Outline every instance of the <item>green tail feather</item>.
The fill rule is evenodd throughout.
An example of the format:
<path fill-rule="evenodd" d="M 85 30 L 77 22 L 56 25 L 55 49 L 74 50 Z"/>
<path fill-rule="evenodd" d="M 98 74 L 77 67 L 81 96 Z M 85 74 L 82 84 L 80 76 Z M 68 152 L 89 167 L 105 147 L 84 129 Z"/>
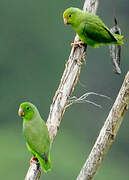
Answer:
<path fill-rule="evenodd" d="M 45 173 L 51 170 L 51 164 L 50 155 L 48 156 L 48 160 L 46 161 L 38 155 L 37 154 L 38 161 L 39 159 L 40 164 L 42 167 Z"/>
<path fill-rule="evenodd" d="M 124 36 L 117 34 L 113 34 L 118 41 L 118 42 L 120 45 L 125 43 L 123 41 Z"/>

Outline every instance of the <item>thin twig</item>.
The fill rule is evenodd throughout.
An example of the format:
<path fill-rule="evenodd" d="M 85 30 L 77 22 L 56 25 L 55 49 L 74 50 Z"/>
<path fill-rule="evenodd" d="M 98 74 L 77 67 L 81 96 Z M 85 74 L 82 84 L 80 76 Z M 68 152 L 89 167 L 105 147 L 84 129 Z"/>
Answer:
<path fill-rule="evenodd" d="M 77 98 L 76 96 L 70 97 L 67 102 L 67 106 L 65 107 L 68 107 L 72 105 L 73 104 L 82 103 L 86 103 L 86 102 L 94 105 L 100 108 L 102 108 L 102 106 L 92 101 L 88 100 L 87 99 L 88 96 L 93 95 L 99 96 L 104 98 L 111 99 L 111 98 L 105 95 L 93 92 L 88 92 L 86 93 L 81 96 Z"/>
<path fill-rule="evenodd" d="M 78 177 L 77 176 L 77 180 L 92 180 L 95 175 L 105 156 L 116 137 L 118 131 L 124 117 L 126 111 L 127 111 L 129 104 L 129 71 L 126 76 L 122 86 L 114 104 L 105 122 L 104 126 L 103 126 L 97 139 L 94 146 L 93 147 L 90 154 L 83 167 Z"/>
<path fill-rule="evenodd" d="M 70 54 L 68 61 L 67 61 L 65 69 L 58 88 L 53 99 L 53 101 L 50 108 L 50 112 L 48 117 L 47 124 L 46 122 L 49 132 L 51 141 L 51 145 L 52 144 L 59 128 L 60 123 L 63 115 L 65 111 L 67 105 L 67 101 L 73 91 L 76 84 L 77 83 L 81 68 L 81 66 L 85 60 L 86 48 L 87 47 L 81 47 L 83 48 L 77 47 L 73 47 Z M 98 0 L 85 0 L 83 10 L 89 12 L 96 13 L 98 5 Z M 30 168 L 29 169 L 27 173 L 26 178 L 25 180 L 38 180 L 39 178 L 40 171 L 35 165 L 36 169 Z M 75 40 L 73 41 L 77 41 L 79 38 L 76 34 Z M 36 172 L 38 178 L 36 179 L 34 171 L 35 172 Z M 27 175 L 29 174 L 30 176 Z"/>

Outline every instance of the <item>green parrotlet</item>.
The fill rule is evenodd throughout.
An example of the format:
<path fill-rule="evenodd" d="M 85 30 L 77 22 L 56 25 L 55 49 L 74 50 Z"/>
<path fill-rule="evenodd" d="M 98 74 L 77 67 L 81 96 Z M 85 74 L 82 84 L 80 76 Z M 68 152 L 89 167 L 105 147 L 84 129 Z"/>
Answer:
<path fill-rule="evenodd" d="M 47 127 L 45 123 L 42 119 L 37 108 L 31 103 L 29 102 L 25 102 L 21 104 L 20 105 L 18 115 L 22 117 L 23 119 L 23 132 L 26 140 L 26 144 L 28 149 L 38 160 L 44 171 L 45 172 L 51 170 L 50 150 L 50 138 L 49 133 Z"/>
<path fill-rule="evenodd" d="M 67 9 L 66 9 L 63 14 L 64 23 L 68 25 L 72 25 L 72 26 L 82 42 L 76 42 L 72 44 L 74 45 L 83 43 L 93 47 L 95 48 L 100 46 L 99 45 L 111 44 L 115 44 L 119 45 L 123 44 L 123 36 L 117 34 L 113 34 L 109 29 L 102 21 L 99 17 L 91 13 L 87 13 L 77 8 L 72 7 Z"/>

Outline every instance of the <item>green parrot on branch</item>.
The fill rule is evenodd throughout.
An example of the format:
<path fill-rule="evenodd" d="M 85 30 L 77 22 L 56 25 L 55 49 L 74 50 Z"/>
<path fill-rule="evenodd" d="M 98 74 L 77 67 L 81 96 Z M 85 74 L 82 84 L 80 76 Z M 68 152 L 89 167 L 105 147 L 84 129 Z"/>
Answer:
<path fill-rule="evenodd" d="M 47 127 L 45 123 L 42 119 L 37 108 L 31 103 L 29 102 L 25 102 L 21 104 L 19 108 L 18 115 L 22 117 L 23 119 L 23 131 L 26 141 L 26 143 L 28 150 L 35 156 L 31 159 L 34 160 L 38 160 L 44 171 L 45 172 L 51 170 L 50 150 L 50 138 L 49 133 Z"/>
<path fill-rule="evenodd" d="M 81 41 L 75 42 L 71 44 L 73 45 L 77 45 L 86 44 L 95 48 L 99 47 L 99 45 L 112 44 L 120 45 L 123 44 L 123 36 L 117 34 L 113 34 L 109 29 L 102 21 L 99 17 L 91 13 L 87 13 L 77 8 L 72 7 L 67 9 L 66 9 L 63 14 L 64 24 L 71 25 L 74 29 L 75 31 L 78 35 Z"/>

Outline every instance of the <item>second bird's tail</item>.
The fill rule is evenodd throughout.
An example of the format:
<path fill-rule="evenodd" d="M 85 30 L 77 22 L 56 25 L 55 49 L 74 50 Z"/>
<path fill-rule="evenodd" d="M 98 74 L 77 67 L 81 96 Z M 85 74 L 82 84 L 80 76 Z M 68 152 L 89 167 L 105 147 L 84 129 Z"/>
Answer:
<path fill-rule="evenodd" d="M 37 154 L 38 161 L 39 159 L 40 164 L 42 167 L 45 173 L 46 172 L 47 172 L 51 170 L 52 165 L 51 164 L 50 155 L 48 155 L 48 157 L 44 159 L 42 158 L 38 155 Z"/>

